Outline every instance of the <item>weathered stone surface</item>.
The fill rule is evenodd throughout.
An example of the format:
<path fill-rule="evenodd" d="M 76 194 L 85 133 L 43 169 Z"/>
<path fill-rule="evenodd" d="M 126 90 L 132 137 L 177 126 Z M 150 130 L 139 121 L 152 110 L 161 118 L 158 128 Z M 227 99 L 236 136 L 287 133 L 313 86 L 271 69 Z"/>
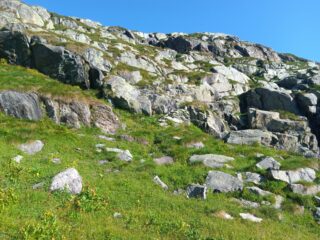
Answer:
<path fill-rule="evenodd" d="M 241 181 L 235 177 L 232 176 L 223 172 L 215 171 L 210 171 L 207 176 L 206 181 L 205 183 L 208 188 L 214 192 L 231 192 L 238 191 L 243 189 L 243 185 Z"/>
<path fill-rule="evenodd" d="M 282 165 L 273 158 L 271 157 L 267 157 L 263 159 L 263 160 L 256 164 L 257 167 L 261 169 L 267 170 L 270 169 L 279 170 L 281 166 Z"/>
<path fill-rule="evenodd" d="M 108 152 L 112 152 L 117 153 L 117 158 L 123 161 L 127 162 L 131 162 L 133 159 L 133 157 L 129 150 L 124 150 L 116 148 L 106 148 L 107 153 Z"/>
<path fill-rule="evenodd" d="M 207 154 L 203 155 L 194 155 L 190 157 L 189 162 L 192 163 L 197 163 L 199 162 L 203 164 L 208 167 L 215 168 L 223 167 L 225 164 L 226 163 L 227 163 L 234 160 L 234 159 L 235 158 L 222 155 L 210 154 Z"/>
<path fill-rule="evenodd" d="M 65 83 L 76 85 L 78 85 L 89 88 L 90 87 L 89 76 L 89 68 L 81 58 L 80 56 L 74 54 L 62 47 L 58 47 L 47 44 L 41 43 L 34 43 L 32 47 L 32 55 L 34 66 L 36 69 L 43 73 L 59 80 Z"/>
<path fill-rule="evenodd" d="M 13 31 L 3 30 L 4 31 L 0 31 L 0 58 L 2 58 L 7 59 L 9 63 L 14 64 L 16 64 L 24 66 L 30 66 L 30 62 L 31 52 L 29 46 L 29 41 L 27 36 L 22 33 L 17 31 Z"/>
<path fill-rule="evenodd" d="M 270 173 L 272 178 L 276 180 L 280 180 L 291 184 L 292 183 L 296 183 L 300 181 L 313 182 L 316 178 L 316 174 L 314 170 L 310 168 L 300 168 L 300 169 L 288 171 L 275 170 L 271 170 Z"/>
<path fill-rule="evenodd" d="M 5 92 L 0 92 L 0 111 L 4 112 L 5 114 L 13 116 L 19 118 L 33 120 L 39 120 L 42 116 L 39 99 L 37 95 L 33 93 L 23 93 L 12 91 L 3 91 Z"/>
<path fill-rule="evenodd" d="M 43 149 L 44 145 L 44 143 L 42 141 L 38 140 L 34 141 L 33 141 L 23 144 L 19 145 L 19 147 L 18 148 L 23 152 L 30 155 L 33 155 L 39 152 Z"/>
<path fill-rule="evenodd" d="M 202 185 L 197 184 L 193 184 L 188 186 L 186 191 L 188 199 L 189 198 L 200 198 L 205 200 L 206 198 L 207 187 Z"/>
<path fill-rule="evenodd" d="M 272 195 L 272 193 L 268 191 L 263 190 L 257 187 L 247 187 L 245 188 L 251 192 L 251 193 L 261 196 L 265 196 Z"/>
<path fill-rule="evenodd" d="M 158 165 L 169 165 L 174 163 L 173 158 L 169 156 L 162 156 L 164 157 L 156 158 L 155 157 L 154 162 Z"/>
<path fill-rule="evenodd" d="M 53 179 L 50 187 L 50 191 L 55 191 L 59 190 L 60 191 L 64 191 L 64 190 L 72 194 L 77 194 L 81 193 L 82 189 L 82 179 L 77 170 L 73 168 L 70 168 L 56 175 Z"/>
<path fill-rule="evenodd" d="M 259 185 L 263 179 L 263 177 L 259 174 L 250 172 L 246 172 L 242 174 L 242 178 L 244 182 L 249 183 L 253 183 Z"/>
<path fill-rule="evenodd" d="M 319 193 L 320 193 L 320 185 L 306 186 L 305 186 L 301 184 L 290 184 L 290 189 L 291 187 L 292 192 L 303 195 L 315 195 Z"/>
<path fill-rule="evenodd" d="M 257 143 L 265 145 L 271 145 L 271 144 L 276 137 L 271 133 L 262 131 L 263 130 L 247 129 L 249 130 L 232 131 L 228 137 L 227 138 L 227 142 L 233 144 L 244 144 L 248 145 L 253 144 L 257 144 Z"/>

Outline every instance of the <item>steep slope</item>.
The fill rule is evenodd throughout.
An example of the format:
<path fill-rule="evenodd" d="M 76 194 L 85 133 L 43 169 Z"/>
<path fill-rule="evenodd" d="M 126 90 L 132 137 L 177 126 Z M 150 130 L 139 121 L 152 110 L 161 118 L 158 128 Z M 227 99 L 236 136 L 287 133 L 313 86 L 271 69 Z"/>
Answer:
<path fill-rule="evenodd" d="M 1 0 L 0 5 L 0 101 L 1 120 L 0 155 L 0 238 L 9 239 L 248 239 L 317 239 L 320 235 L 318 223 L 320 219 L 319 145 L 319 106 L 320 64 L 288 54 L 280 54 L 267 47 L 242 41 L 234 36 L 210 33 L 183 34 L 142 33 L 117 27 L 107 27 L 90 20 L 61 16 L 40 7 L 29 6 L 17 0 Z M 240 218 L 249 218 L 262 223 L 254 223 Z M 81 194 L 73 194 L 75 189 L 80 189 Z"/>

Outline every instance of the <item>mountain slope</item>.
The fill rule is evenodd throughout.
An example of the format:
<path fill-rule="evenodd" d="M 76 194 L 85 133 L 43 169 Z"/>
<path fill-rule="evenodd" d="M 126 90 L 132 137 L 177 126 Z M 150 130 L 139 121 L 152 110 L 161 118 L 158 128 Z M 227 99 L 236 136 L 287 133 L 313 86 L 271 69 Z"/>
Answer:
<path fill-rule="evenodd" d="M 19 1 L 2 0 L 0 4 L 0 111 L 0 143 L 0 238 L 9 239 L 317 239 L 320 235 L 318 222 L 320 218 L 319 199 L 320 186 L 318 153 L 319 121 L 318 109 L 320 65 L 289 54 L 280 54 L 267 47 L 242 41 L 233 36 L 209 33 L 183 34 L 142 33 L 117 27 L 106 27 L 89 20 L 62 16 L 38 7 L 31 7 Z M 70 174 L 60 180 L 60 191 L 51 191 L 55 175 L 71 168 L 76 169 L 82 178 Z M 242 219 L 244 212 L 262 219 L 260 224 Z M 72 187 L 82 187 L 81 193 L 73 195 L 68 193 Z M 227 219 L 229 213 L 233 219 Z"/>

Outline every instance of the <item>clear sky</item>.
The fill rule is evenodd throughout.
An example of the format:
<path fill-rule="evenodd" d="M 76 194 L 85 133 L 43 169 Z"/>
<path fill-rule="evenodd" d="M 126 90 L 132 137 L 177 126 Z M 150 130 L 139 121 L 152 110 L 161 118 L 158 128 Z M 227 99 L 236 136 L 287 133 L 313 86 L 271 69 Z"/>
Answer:
<path fill-rule="evenodd" d="M 145 32 L 185 32 L 189 33 L 196 32 L 219 32 L 231 34 L 238 36 L 243 40 L 260 43 L 270 47 L 280 52 L 292 53 L 302 57 L 320 62 L 320 0 L 23 0 L 29 4 L 43 6 L 51 11 L 66 15 L 92 19 L 108 26 L 120 26 Z"/>

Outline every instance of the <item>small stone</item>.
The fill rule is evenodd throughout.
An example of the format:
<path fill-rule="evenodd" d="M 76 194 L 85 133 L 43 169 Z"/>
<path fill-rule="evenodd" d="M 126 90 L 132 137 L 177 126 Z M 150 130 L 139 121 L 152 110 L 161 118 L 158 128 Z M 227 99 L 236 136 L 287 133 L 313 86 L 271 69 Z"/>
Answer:
<path fill-rule="evenodd" d="M 29 143 L 21 144 L 18 148 L 23 152 L 30 155 L 33 155 L 39 152 L 43 149 L 44 145 L 44 143 L 42 141 L 38 140 L 30 142 Z"/>
<path fill-rule="evenodd" d="M 257 187 L 247 187 L 245 188 L 251 192 L 251 193 L 261 196 L 265 196 L 272 195 L 272 193 L 268 191 L 265 191 Z"/>
<path fill-rule="evenodd" d="M 125 150 L 125 151 L 118 153 L 117 156 L 120 160 L 127 162 L 131 162 L 133 158 L 133 157 L 129 150 Z"/>
<path fill-rule="evenodd" d="M 257 153 L 256 154 L 257 159 L 258 158 L 262 158 L 264 155 L 265 154 Z"/>
<path fill-rule="evenodd" d="M 155 176 L 153 180 L 154 182 L 155 183 L 165 190 L 168 190 L 168 186 L 157 176 Z"/>
<path fill-rule="evenodd" d="M 187 193 L 187 198 L 200 198 L 205 200 L 206 199 L 207 187 L 202 185 L 197 184 L 193 184 L 189 186 L 188 187 L 186 191 Z"/>
<path fill-rule="evenodd" d="M 154 161 L 157 165 L 166 165 L 173 164 L 173 162 L 174 162 L 172 157 L 168 156 L 163 156 L 165 157 L 155 158 Z"/>
<path fill-rule="evenodd" d="M 246 172 L 242 175 L 244 175 L 244 182 L 249 183 L 253 183 L 257 185 L 259 185 L 260 184 L 262 180 L 262 176 L 256 173 L 248 172 Z"/>
<path fill-rule="evenodd" d="M 228 220 L 233 220 L 234 218 L 229 214 L 222 210 L 220 211 L 219 211 L 215 213 L 214 214 L 215 217 Z"/>
<path fill-rule="evenodd" d="M 22 161 L 23 157 L 24 156 L 18 155 L 16 157 L 12 158 L 13 161 L 17 163 L 20 163 Z"/>
<path fill-rule="evenodd" d="M 176 189 L 178 190 L 174 190 L 173 193 L 175 195 L 180 195 L 185 194 L 185 190 L 181 189 Z"/>
<path fill-rule="evenodd" d="M 116 140 L 113 138 L 102 135 L 100 135 L 97 137 L 103 140 L 110 141 L 112 142 Z"/>
<path fill-rule="evenodd" d="M 113 217 L 119 219 L 117 218 L 122 218 L 122 214 L 118 212 L 115 212 L 113 215 Z"/>
<path fill-rule="evenodd" d="M 34 184 L 32 187 L 33 190 L 39 189 L 43 187 L 44 186 L 44 182 L 39 182 L 41 183 Z"/>
<path fill-rule="evenodd" d="M 207 176 L 206 181 L 205 183 L 208 188 L 214 192 L 230 192 L 239 191 L 243 189 L 243 184 L 238 178 L 234 177 L 231 175 L 223 172 L 217 171 L 210 171 Z"/>
<path fill-rule="evenodd" d="M 190 142 L 192 143 L 188 143 L 186 146 L 187 148 L 191 148 L 200 149 L 205 147 L 205 145 L 201 142 Z"/>
<path fill-rule="evenodd" d="M 61 163 L 61 159 L 59 158 L 54 158 L 50 161 L 55 164 L 60 164 Z"/>
<path fill-rule="evenodd" d="M 249 208 L 259 208 L 260 206 L 260 204 L 256 202 L 249 201 L 244 199 L 234 199 L 234 201 L 235 201 L 244 207 Z"/>
<path fill-rule="evenodd" d="M 224 166 L 225 164 L 226 163 L 234 160 L 234 158 L 222 155 L 210 154 L 206 154 L 202 155 L 194 155 L 190 157 L 189 162 L 192 163 L 202 162 L 205 166 L 213 168 L 219 168 Z"/>
<path fill-rule="evenodd" d="M 263 219 L 257 217 L 249 213 L 241 213 L 239 214 L 242 219 L 247 220 L 258 223 L 262 222 Z"/>
<path fill-rule="evenodd" d="M 95 147 L 99 149 L 106 147 L 105 146 L 105 144 L 96 144 Z"/>
<path fill-rule="evenodd" d="M 99 163 L 99 165 L 104 165 L 110 162 L 107 160 L 101 160 L 97 163 Z"/>
<path fill-rule="evenodd" d="M 174 136 L 173 139 L 178 141 L 182 139 L 182 138 L 178 136 Z"/>

